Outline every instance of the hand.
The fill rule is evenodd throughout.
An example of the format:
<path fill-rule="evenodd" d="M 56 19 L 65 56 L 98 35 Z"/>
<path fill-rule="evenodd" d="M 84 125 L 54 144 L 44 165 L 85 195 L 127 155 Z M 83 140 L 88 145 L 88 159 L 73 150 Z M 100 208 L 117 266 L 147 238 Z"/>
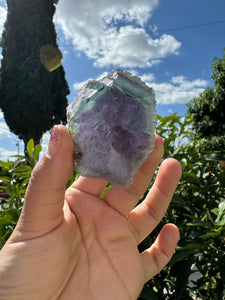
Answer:
<path fill-rule="evenodd" d="M 73 155 L 73 142 L 65 127 L 60 125 L 55 127 L 52 133 L 48 150 L 36 166 L 33 171 L 27 191 L 22 212 L 16 228 L 0 253 L 0 300 L 6 300 L 22 299 L 27 300 L 54 300 L 58 299 L 99 300 L 105 299 L 110 300 L 136 300 L 141 291 L 144 283 L 160 271 L 169 261 L 173 253 L 179 238 L 179 232 L 176 226 L 170 223 L 164 226 L 154 244 L 148 249 L 142 253 L 138 252 L 137 246 L 156 226 L 164 215 L 181 175 L 181 168 L 179 163 L 173 159 L 165 160 L 161 165 L 155 182 L 144 201 L 140 205 L 136 205 L 148 186 L 151 179 L 163 155 L 163 143 L 160 137 L 156 135 L 156 145 L 148 160 L 141 167 L 139 173 L 134 176 L 134 183 L 129 187 L 122 189 L 114 186 L 103 199 L 99 198 L 107 184 L 104 180 L 97 179 L 93 180 L 81 177 L 65 192 L 65 185 L 74 170 Z"/>

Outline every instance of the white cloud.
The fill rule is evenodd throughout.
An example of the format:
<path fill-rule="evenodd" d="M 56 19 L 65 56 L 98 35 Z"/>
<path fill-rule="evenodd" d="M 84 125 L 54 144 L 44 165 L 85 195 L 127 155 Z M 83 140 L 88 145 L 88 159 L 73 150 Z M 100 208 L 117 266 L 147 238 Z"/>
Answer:
<path fill-rule="evenodd" d="M 11 135 L 11 133 L 7 125 L 5 124 L 7 123 L 1 122 L 0 123 L 0 139 L 5 138 L 9 138 Z"/>
<path fill-rule="evenodd" d="M 184 76 L 179 76 L 175 77 L 171 77 L 173 78 L 168 82 L 161 83 L 151 82 L 145 82 L 154 89 L 156 96 L 157 103 L 164 104 L 184 103 L 183 104 L 187 103 L 195 97 L 196 97 L 207 87 L 208 83 L 206 80 L 199 79 L 191 80 L 192 81 L 187 80 Z"/>
<path fill-rule="evenodd" d="M 4 149 L 5 148 L 0 148 L 0 160 L 5 161 L 10 160 L 14 160 L 16 159 L 10 156 L 13 156 L 18 154 L 17 151 L 13 151 Z"/>
<path fill-rule="evenodd" d="M 15 142 L 15 146 L 16 148 L 16 143 L 20 142 L 19 143 L 20 154 L 24 155 L 23 154 L 24 144 L 22 140 L 19 139 L 17 135 L 13 134 L 8 127 L 4 120 L 4 115 L 2 111 L 0 109 L 0 140 L 3 139 L 8 139 L 8 146 L 7 144 L 6 148 L 0 148 L 0 160 L 8 160 L 6 159 L 14 160 L 9 156 L 18 154 L 18 149 L 14 151 L 10 150 L 7 149 L 11 143 L 11 148 L 12 146 L 12 140 L 17 141 Z M 50 137 L 50 133 L 48 130 L 43 136 L 41 140 L 42 150 L 40 157 L 41 157 L 48 147 L 48 142 Z"/>
<path fill-rule="evenodd" d="M 186 90 L 190 90 L 194 88 L 200 87 L 200 88 L 204 87 L 209 83 L 205 80 L 199 79 L 192 80 L 194 81 L 189 81 L 183 76 L 174 76 L 176 77 L 172 77 L 171 82 L 176 85 L 177 85 Z"/>
<path fill-rule="evenodd" d="M 44 153 L 45 151 L 46 153 L 48 146 L 48 144 L 50 136 L 50 131 L 47 132 L 43 135 L 41 140 L 42 150 L 40 154 L 40 158 Z"/>
<path fill-rule="evenodd" d="M 145 82 L 153 82 L 155 79 L 155 75 L 152 73 L 148 73 L 150 74 L 144 74 L 140 76 L 141 80 Z"/>
<path fill-rule="evenodd" d="M 173 36 L 164 34 L 157 39 L 153 39 L 147 32 L 145 26 L 155 8 L 158 4 L 159 0 L 139 0 L 137 5 L 137 0 L 115 0 L 110 3 L 104 0 L 73 2 L 75 1 L 65 0 L 58 3 L 55 18 L 55 22 L 59 25 L 67 39 L 71 40 L 75 48 L 79 52 L 83 52 L 90 58 L 94 60 L 94 66 L 101 67 L 113 65 L 125 68 L 145 67 L 149 67 L 171 54 L 178 54 L 178 50 L 181 45 Z"/>
<path fill-rule="evenodd" d="M 9 141 L 5 148 L 4 147 L 0 147 L 0 160 L 7 161 L 8 159 L 10 160 L 14 160 L 13 156 L 12 158 L 11 156 L 19 154 L 18 153 L 18 148 L 19 146 L 19 151 L 22 156 L 23 154 L 24 149 L 24 145 L 23 141 L 18 139 L 18 137 L 10 132 L 6 124 L 2 122 L 0 122 L 0 140 L 3 138 L 8 138 L 8 142 Z M 40 152 L 40 157 L 47 151 L 49 138 L 50 138 L 50 132 L 46 132 L 43 136 L 41 141 L 42 149 L 41 154 Z M 15 148 L 15 150 L 9 150 L 10 147 L 13 148 Z M 14 145 L 12 145 L 12 140 L 14 141 Z M 19 143 L 19 145 L 16 144 Z"/>
<path fill-rule="evenodd" d="M 0 7 L 0 38 L 1 36 L 3 31 L 4 25 L 6 18 L 7 12 L 5 7 L 1 6 Z M 2 5 L 1 2 L 0 5 Z"/>
<path fill-rule="evenodd" d="M 86 81 L 82 81 L 84 82 L 77 82 L 73 84 L 73 87 L 75 91 L 78 91 L 82 88 Z"/>
<path fill-rule="evenodd" d="M 0 139 L 5 138 L 9 138 L 11 135 L 11 133 L 7 125 L 4 120 L 4 115 L 2 111 L 0 109 Z"/>

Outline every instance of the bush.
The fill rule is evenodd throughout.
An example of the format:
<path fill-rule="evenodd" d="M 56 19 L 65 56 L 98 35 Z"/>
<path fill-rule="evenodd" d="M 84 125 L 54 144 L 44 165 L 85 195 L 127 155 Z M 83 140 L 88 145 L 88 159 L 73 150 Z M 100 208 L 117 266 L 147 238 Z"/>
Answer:
<path fill-rule="evenodd" d="M 0 192 L 2 192 L 0 199 L 0 250 L 13 230 L 17 222 L 23 205 L 24 197 L 31 173 L 34 166 L 37 161 L 42 148 L 39 144 L 35 146 L 33 140 L 30 140 L 27 146 L 27 157 L 18 155 L 14 157 L 17 160 L 4 162 L 5 161 L 0 161 L 0 173 L 2 182 L 4 182 L 4 186 L 0 186 Z"/>

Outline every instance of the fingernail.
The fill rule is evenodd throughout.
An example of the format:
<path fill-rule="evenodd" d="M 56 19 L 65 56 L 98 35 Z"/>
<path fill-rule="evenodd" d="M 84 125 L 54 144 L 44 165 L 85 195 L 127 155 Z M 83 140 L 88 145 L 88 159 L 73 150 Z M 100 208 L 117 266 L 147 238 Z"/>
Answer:
<path fill-rule="evenodd" d="M 51 158 L 55 157 L 59 150 L 61 144 L 59 136 L 59 126 L 55 125 L 57 126 L 54 126 L 51 132 L 50 137 L 48 148 L 48 154 Z"/>

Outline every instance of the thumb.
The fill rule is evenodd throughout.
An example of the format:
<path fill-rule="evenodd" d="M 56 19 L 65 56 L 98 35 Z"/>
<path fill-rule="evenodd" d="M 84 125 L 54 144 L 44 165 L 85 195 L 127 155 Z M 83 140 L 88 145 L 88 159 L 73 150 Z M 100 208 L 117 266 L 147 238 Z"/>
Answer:
<path fill-rule="evenodd" d="M 20 231 L 40 236 L 56 228 L 63 220 L 64 216 L 63 212 L 65 189 L 66 184 L 73 172 L 74 168 L 74 164 L 73 155 L 74 145 L 71 137 L 65 126 L 61 125 L 57 125 L 53 129 L 51 133 L 48 149 L 41 159 L 35 167 L 32 173 L 25 197 L 24 205 L 17 228 L 19 227 Z"/>

